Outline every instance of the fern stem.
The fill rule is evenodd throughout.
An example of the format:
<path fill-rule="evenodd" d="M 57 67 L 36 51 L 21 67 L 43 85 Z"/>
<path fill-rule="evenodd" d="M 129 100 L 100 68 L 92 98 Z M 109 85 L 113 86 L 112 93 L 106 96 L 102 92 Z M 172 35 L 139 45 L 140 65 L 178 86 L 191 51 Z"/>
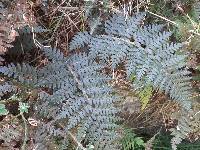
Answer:
<path fill-rule="evenodd" d="M 24 129 L 25 127 L 24 134 L 24 139 L 23 144 L 21 148 L 21 150 L 26 150 L 26 142 L 28 138 L 28 130 L 26 120 L 22 112 L 21 114 L 24 124 Z"/>
<path fill-rule="evenodd" d="M 79 142 L 78 141 L 74 135 L 70 132 L 68 132 L 68 133 L 77 144 L 78 146 L 79 147 L 83 150 L 87 150 L 87 149 L 83 147 L 83 145 Z"/>
<path fill-rule="evenodd" d="M 70 71 L 78 85 L 79 88 L 81 89 L 83 94 L 85 98 L 89 100 L 91 98 L 88 97 L 87 93 L 83 88 L 80 81 L 77 76 L 75 72 L 73 70 L 68 64 L 67 66 L 69 71 Z"/>
<path fill-rule="evenodd" d="M 77 139 L 69 130 L 68 133 L 76 144 L 79 145 L 77 146 L 83 150 L 87 150 Z M 64 130 L 65 127 L 60 123 L 59 124 Z"/>

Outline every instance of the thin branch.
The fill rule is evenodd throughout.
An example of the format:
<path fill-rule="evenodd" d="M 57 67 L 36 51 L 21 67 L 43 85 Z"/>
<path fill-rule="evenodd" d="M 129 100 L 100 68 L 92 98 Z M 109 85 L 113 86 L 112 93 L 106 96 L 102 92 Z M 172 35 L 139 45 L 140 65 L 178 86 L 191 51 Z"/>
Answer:
<path fill-rule="evenodd" d="M 24 124 L 24 129 L 25 127 L 24 132 L 24 139 L 23 144 L 21 148 L 21 150 L 26 150 L 26 142 L 28 139 L 28 130 L 26 120 L 22 112 L 21 115 L 21 116 L 23 120 Z"/>
<path fill-rule="evenodd" d="M 60 11 L 65 10 L 69 11 L 80 10 L 82 8 L 76 7 L 60 7 L 58 10 Z"/>
<path fill-rule="evenodd" d="M 139 12 L 139 1 L 137 0 L 137 6 L 136 4 L 137 12 L 138 14 Z"/>
<path fill-rule="evenodd" d="M 154 13 L 148 10 L 146 11 L 151 14 L 164 20 L 176 26 L 177 26 L 179 25 L 175 22 L 168 19 L 164 17 Z"/>
<path fill-rule="evenodd" d="M 148 10 L 146 11 L 151 14 L 164 20 L 176 26 L 177 28 L 178 26 L 179 25 L 175 22 L 168 19 L 164 17 L 154 13 Z M 194 34 L 200 36 L 200 33 L 196 32 L 193 30 L 188 30 L 189 32 Z M 190 20 L 192 24 L 193 24 L 193 23 L 189 17 L 190 16 L 186 15 Z M 194 25 L 193 26 L 194 28 Z"/>
<path fill-rule="evenodd" d="M 12 102 L 17 102 L 18 100 L 17 99 L 13 99 L 9 98 L 10 99 L 4 99 L 0 101 L 0 104 L 4 104 Z"/>

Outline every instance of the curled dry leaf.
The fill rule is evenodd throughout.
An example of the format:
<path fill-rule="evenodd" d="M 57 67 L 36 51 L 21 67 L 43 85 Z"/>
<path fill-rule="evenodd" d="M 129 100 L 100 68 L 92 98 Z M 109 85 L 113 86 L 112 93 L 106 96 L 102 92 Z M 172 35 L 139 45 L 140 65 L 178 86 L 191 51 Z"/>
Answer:
<path fill-rule="evenodd" d="M 30 125 L 35 127 L 39 125 L 38 124 L 41 122 L 39 121 L 38 121 L 32 118 L 28 118 L 28 121 Z"/>

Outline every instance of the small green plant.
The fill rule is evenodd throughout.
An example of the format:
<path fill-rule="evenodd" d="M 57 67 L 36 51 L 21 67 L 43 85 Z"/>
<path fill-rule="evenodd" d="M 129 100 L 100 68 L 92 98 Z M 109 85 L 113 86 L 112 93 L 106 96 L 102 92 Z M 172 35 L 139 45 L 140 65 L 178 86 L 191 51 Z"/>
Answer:
<path fill-rule="evenodd" d="M 28 104 L 20 102 L 19 105 L 20 114 L 21 113 L 28 113 L 28 108 L 29 108 Z"/>
<path fill-rule="evenodd" d="M 7 115 L 9 113 L 7 109 L 6 109 L 4 104 L 0 104 L 0 116 L 5 115 Z"/>
<path fill-rule="evenodd" d="M 151 85 L 147 85 L 142 88 L 136 91 L 137 94 L 141 103 L 141 110 L 144 110 L 149 102 L 151 97 L 152 97 L 153 91 L 153 86 Z M 133 74 L 130 75 L 130 79 L 133 83 L 135 79 L 136 81 L 136 76 Z"/>
<path fill-rule="evenodd" d="M 140 150 L 144 149 L 144 144 L 145 146 L 143 139 L 141 137 L 137 137 L 137 136 L 133 131 L 133 130 L 129 128 L 125 128 L 124 130 L 124 134 L 125 134 L 122 140 L 121 141 L 123 149 L 124 150 Z"/>

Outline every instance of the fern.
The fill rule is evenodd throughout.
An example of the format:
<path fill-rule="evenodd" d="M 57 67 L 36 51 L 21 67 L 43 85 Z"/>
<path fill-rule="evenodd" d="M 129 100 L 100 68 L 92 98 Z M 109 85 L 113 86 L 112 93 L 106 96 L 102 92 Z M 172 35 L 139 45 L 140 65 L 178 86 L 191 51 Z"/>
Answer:
<path fill-rule="evenodd" d="M 171 32 L 162 31 L 162 25 L 153 25 L 143 26 L 142 24 L 145 14 L 140 13 L 132 17 L 128 16 L 127 18 L 121 15 L 115 15 L 105 23 L 105 30 L 106 34 L 96 35 L 92 35 L 87 32 L 79 33 L 75 36 L 70 45 L 71 50 L 80 49 L 82 52 L 72 54 L 65 57 L 62 52 L 54 48 L 40 45 L 42 53 L 49 59 L 47 66 L 36 68 L 26 63 L 18 64 L 10 64 L 7 66 L 0 67 L 0 72 L 4 75 L 15 79 L 19 82 L 28 85 L 27 87 L 32 89 L 37 88 L 39 92 L 36 110 L 40 116 L 49 120 L 49 122 L 43 125 L 40 129 L 42 134 L 46 132 L 48 137 L 60 136 L 64 139 L 69 136 L 72 130 L 76 137 L 77 141 L 94 146 L 95 149 L 111 149 L 115 150 L 120 148 L 120 144 L 117 142 L 120 136 L 117 132 L 118 126 L 116 123 L 120 120 L 117 116 L 118 110 L 114 105 L 119 101 L 119 97 L 115 95 L 113 90 L 108 84 L 111 79 L 111 77 L 103 73 L 105 66 L 110 65 L 114 70 L 120 64 L 124 63 L 128 77 L 135 76 L 133 86 L 140 90 L 149 85 L 156 89 L 163 91 L 172 98 L 180 102 L 186 110 L 190 109 L 191 90 L 190 83 L 190 72 L 187 71 L 185 62 L 187 55 L 183 54 L 179 49 L 184 45 L 178 44 L 170 43 Z M 50 92 L 43 91 L 45 86 Z M 141 93 L 141 97 L 146 97 Z M 145 101 L 144 106 L 148 103 Z"/>
<path fill-rule="evenodd" d="M 53 120 L 43 126 L 47 129 L 49 136 L 63 136 L 63 129 L 67 135 L 70 130 L 78 128 L 79 133 L 77 137 L 80 141 L 84 140 L 88 141 L 98 149 L 110 148 L 111 149 L 117 149 L 118 147 L 114 141 L 119 137 L 115 130 L 119 127 L 114 123 L 119 120 L 116 116 L 118 111 L 113 104 L 119 100 L 116 96 L 112 95 L 113 91 L 107 84 L 111 77 L 101 74 L 101 69 L 103 68 L 102 64 L 98 63 L 90 59 L 85 53 L 73 55 L 67 58 L 59 51 L 50 47 L 41 47 L 41 49 L 49 60 L 49 64 L 41 68 L 37 69 L 25 63 L 21 65 L 17 64 L 18 65 L 11 64 L 0 68 L 0 72 L 9 77 L 15 78 L 15 79 L 24 84 L 25 83 L 32 88 L 38 88 L 47 87 L 53 90 L 53 94 L 51 95 L 43 91 L 39 92 L 39 98 L 37 110 L 43 117 L 49 118 L 53 118 Z M 57 127 L 58 123 L 67 119 L 67 123 L 64 124 L 64 128 Z M 104 144 L 97 144 L 104 142 Z"/>
<path fill-rule="evenodd" d="M 185 140 L 188 136 L 190 132 L 191 133 L 192 132 L 191 123 L 189 116 L 190 115 L 181 115 L 183 116 L 179 117 L 178 121 L 178 125 L 177 126 L 175 130 L 175 128 L 171 129 L 172 133 L 170 134 L 174 136 L 171 140 L 172 149 L 175 150 L 177 150 L 177 145 L 181 143 L 184 138 Z"/>
<path fill-rule="evenodd" d="M 142 26 L 142 21 L 145 15 L 144 13 L 140 13 L 134 16 L 125 18 L 125 17 L 121 15 L 113 15 L 113 17 L 105 23 L 105 35 L 89 35 L 84 33 L 80 33 L 74 37 L 73 41 L 78 41 L 79 38 L 86 34 L 85 39 L 91 39 L 91 42 L 86 45 L 89 47 L 89 53 L 90 57 L 94 59 L 98 56 L 99 60 L 103 63 L 111 65 L 112 68 L 116 68 L 121 62 L 125 63 L 127 75 L 130 77 L 131 74 L 137 76 L 133 84 L 136 88 L 141 88 L 146 85 L 152 85 L 154 89 L 158 89 L 161 91 L 165 91 L 165 93 L 170 95 L 171 98 L 180 102 L 185 109 L 191 109 L 191 100 L 190 72 L 186 68 L 186 63 L 187 55 L 181 52 L 180 48 L 184 45 L 179 43 L 170 43 L 170 37 L 172 33 L 163 30 L 163 25 L 147 25 Z"/>
<path fill-rule="evenodd" d="M 0 87 L 0 97 L 1 97 L 7 93 L 14 92 L 18 91 L 17 90 L 17 87 L 8 82 L 1 84 Z"/>
<path fill-rule="evenodd" d="M 5 149 L 13 149 L 13 145 L 15 145 L 21 138 L 23 136 L 21 131 L 23 130 L 23 126 L 20 125 L 19 119 L 14 116 L 10 115 L 7 115 L 2 121 L 2 123 L 0 125 L 0 140 L 4 142 L 0 144 L 2 145 L 1 146 L 5 147 Z"/>
<path fill-rule="evenodd" d="M 144 19 L 145 13 L 140 13 L 132 17 L 130 17 L 126 19 L 125 18 L 123 15 L 115 14 L 110 20 L 106 21 L 105 26 L 105 32 L 109 35 L 114 35 L 126 38 L 131 38 L 133 35 L 137 30 L 137 26 L 141 24 L 142 20 Z"/>
<path fill-rule="evenodd" d="M 81 48 L 90 43 L 91 38 L 92 38 L 88 32 L 83 32 L 78 34 L 77 33 L 76 38 L 73 39 L 70 43 L 70 50 Z"/>
<path fill-rule="evenodd" d="M 30 28 L 29 26 L 25 26 L 20 30 L 18 31 L 22 34 L 32 34 L 32 32 L 37 33 L 41 33 L 49 31 L 41 26 L 37 26 Z"/>
<path fill-rule="evenodd" d="M 121 141 L 123 149 L 124 150 L 139 149 L 144 149 L 144 144 L 145 146 L 144 142 L 141 137 L 137 137 L 136 134 L 133 133 L 132 129 L 125 128 L 124 130 L 126 131 L 124 132 L 125 134 Z"/>
<path fill-rule="evenodd" d="M 21 65 L 19 64 L 15 65 L 11 63 L 7 66 L 5 66 L 1 67 L 1 68 L 0 72 L 9 77 L 12 77 L 22 83 L 32 84 L 36 84 L 37 80 L 37 71 L 33 67 L 29 65 L 24 63 Z"/>
<path fill-rule="evenodd" d="M 138 95 L 142 104 L 141 110 L 144 110 L 146 107 L 148 103 L 149 102 L 153 92 L 153 90 L 152 86 L 146 86 L 146 88 L 145 86 L 143 90 L 142 88 L 142 90 L 138 92 Z"/>

